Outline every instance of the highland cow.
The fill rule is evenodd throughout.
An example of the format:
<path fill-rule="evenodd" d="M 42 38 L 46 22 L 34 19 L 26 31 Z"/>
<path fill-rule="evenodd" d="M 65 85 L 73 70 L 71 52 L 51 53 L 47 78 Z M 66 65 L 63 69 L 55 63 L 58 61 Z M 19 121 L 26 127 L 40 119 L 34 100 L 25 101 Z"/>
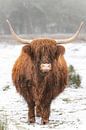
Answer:
<path fill-rule="evenodd" d="M 66 62 L 64 58 L 65 48 L 57 43 L 67 43 L 73 41 L 77 36 L 78 35 L 81 28 L 82 24 L 80 26 L 77 32 L 71 38 L 65 39 L 60 39 L 56 41 L 57 40 L 49 39 L 36 39 L 29 43 L 29 40 L 26 40 L 19 37 L 13 30 L 8 20 L 8 23 L 12 34 L 15 38 L 18 41 L 27 45 L 23 46 L 21 53 L 19 57 L 15 63 L 12 72 L 12 79 L 18 93 L 23 96 L 28 105 L 28 119 L 30 123 L 34 123 L 35 121 L 35 110 L 36 112 L 36 116 L 40 116 L 42 119 L 42 123 L 44 124 L 48 123 L 49 119 L 50 111 L 50 107 L 52 100 L 56 98 L 65 88 L 67 84 L 68 74 L 67 70 L 67 66 Z"/>

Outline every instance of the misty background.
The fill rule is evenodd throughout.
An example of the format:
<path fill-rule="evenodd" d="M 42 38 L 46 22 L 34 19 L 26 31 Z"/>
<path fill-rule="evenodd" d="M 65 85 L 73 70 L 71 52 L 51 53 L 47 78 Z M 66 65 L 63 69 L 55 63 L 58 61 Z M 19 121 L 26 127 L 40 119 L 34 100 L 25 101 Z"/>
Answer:
<path fill-rule="evenodd" d="M 81 21 L 86 21 L 86 0 L 0 0 L 0 34 L 10 34 L 9 28 L 7 23 L 6 20 L 7 19 L 10 21 L 16 33 L 21 34 L 47 34 L 66 33 L 72 33 L 76 31 Z M 84 33 L 86 31 L 85 26 L 83 29 Z"/>

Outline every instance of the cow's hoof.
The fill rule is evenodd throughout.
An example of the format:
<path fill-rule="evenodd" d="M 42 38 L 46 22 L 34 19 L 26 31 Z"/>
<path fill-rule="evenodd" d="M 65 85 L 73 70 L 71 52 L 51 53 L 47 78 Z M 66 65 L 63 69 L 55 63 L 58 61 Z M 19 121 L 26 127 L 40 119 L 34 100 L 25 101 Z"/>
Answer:
<path fill-rule="evenodd" d="M 41 124 L 44 125 L 48 124 L 49 121 L 47 120 L 42 120 Z"/>
<path fill-rule="evenodd" d="M 35 123 L 35 118 L 32 118 L 30 119 L 29 120 L 30 123 Z"/>

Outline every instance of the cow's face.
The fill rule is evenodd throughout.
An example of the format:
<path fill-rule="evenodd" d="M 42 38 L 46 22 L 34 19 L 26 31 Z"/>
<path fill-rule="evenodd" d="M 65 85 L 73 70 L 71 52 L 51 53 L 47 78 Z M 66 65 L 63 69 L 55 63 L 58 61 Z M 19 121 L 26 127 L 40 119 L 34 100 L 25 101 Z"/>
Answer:
<path fill-rule="evenodd" d="M 37 52 L 35 52 L 35 63 L 37 63 L 37 65 L 41 71 L 42 72 L 50 72 L 48 71 L 52 70 L 52 64 L 56 56 L 56 47 L 52 47 L 48 45 L 42 45 L 44 46 L 40 46 L 37 50 Z"/>
<path fill-rule="evenodd" d="M 64 53 L 64 51 L 65 51 L 63 46 L 59 46 L 55 45 L 51 46 L 48 45 L 44 46 L 40 49 L 39 55 L 39 59 L 38 57 L 39 61 L 40 69 L 42 72 L 48 72 L 52 70 L 53 64 L 55 59 L 58 60 L 59 55 Z"/>
<path fill-rule="evenodd" d="M 53 63 L 56 58 L 58 60 L 59 55 L 63 55 L 65 51 L 64 47 L 62 46 L 57 45 L 54 43 L 50 44 L 52 43 L 48 44 L 50 43 L 47 44 L 46 42 L 42 42 L 44 43 L 36 44 L 34 42 L 34 45 L 27 45 L 23 47 L 24 51 L 30 55 L 32 60 L 34 64 L 37 68 L 39 70 L 43 73 L 46 73 L 52 70 Z"/>

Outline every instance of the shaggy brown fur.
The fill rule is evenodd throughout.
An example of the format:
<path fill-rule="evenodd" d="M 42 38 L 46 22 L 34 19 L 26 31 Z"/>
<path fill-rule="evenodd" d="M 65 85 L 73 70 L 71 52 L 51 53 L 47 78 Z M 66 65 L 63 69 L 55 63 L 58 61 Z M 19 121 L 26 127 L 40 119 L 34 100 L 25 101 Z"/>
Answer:
<path fill-rule="evenodd" d="M 50 107 L 51 101 L 63 91 L 67 83 L 67 66 L 64 58 L 63 55 L 65 51 L 64 47 L 59 45 L 57 45 L 55 41 L 50 39 L 40 39 L 36 40 L 33 40 L 31 44 L 25 45 L 22 49 L 22 51 L 13 68 L 12 72 L 12 76 L 13 82 L 18 92 L 23 96 L 26 101 L 28 105 L 29 110 L 28 115 L 29 120 L 31 123 L 35 122 L 35 107 L 36 105 L 36 110 L 37 116 L 41 116 L 42 118 L 42 123 L 44 124 L 48 122 L 50 113 Z M 40 64 L 43 63 L 51 63 L 53 69 L 46 73 L 42 73 L 40 69 Z"/>

